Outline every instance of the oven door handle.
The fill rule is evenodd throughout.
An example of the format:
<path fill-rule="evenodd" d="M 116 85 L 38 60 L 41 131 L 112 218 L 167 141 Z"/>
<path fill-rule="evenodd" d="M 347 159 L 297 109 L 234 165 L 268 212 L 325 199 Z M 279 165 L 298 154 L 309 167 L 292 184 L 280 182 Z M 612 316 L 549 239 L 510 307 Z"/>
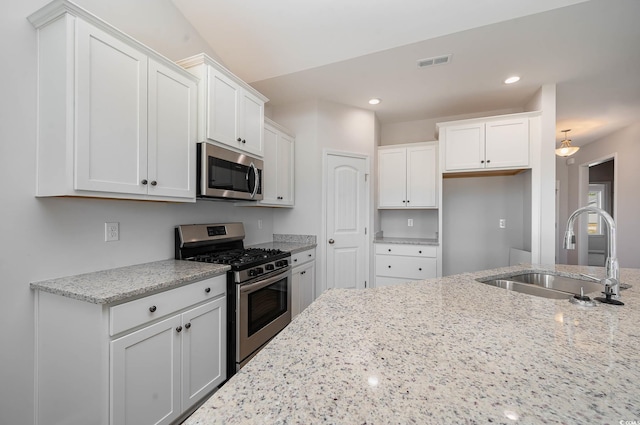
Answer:
<path fill-rule="evenodd" d="M 286 276 L 290 270 L 290 265 L 282 272 L 265 280 L 263 280 L 253 283 L 254 284 L 242 285 L 240 287 L 240 293 L 248 293 L 256 291 L 270 285 Z"/>

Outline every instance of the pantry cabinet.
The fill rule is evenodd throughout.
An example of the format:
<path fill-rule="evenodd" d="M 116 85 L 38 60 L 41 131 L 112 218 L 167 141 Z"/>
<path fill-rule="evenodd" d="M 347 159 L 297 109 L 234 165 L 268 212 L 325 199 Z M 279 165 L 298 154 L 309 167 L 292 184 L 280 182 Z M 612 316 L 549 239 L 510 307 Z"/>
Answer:
<path fill-rule="evenodd" d="M 315 300 L 315 248 L 312 248 L 292 255 L 291 262 L 293 267 L 292 274 L 292 318 L 296 316 L 310 305 Z"/>
<path fill-rule="evenodd" d="M 199 88 L 200 94 L 198 140 L 207 141 L 260 157 L 264 155 L 264 104 L 269 100 L 223 66 L 205 54 L 200 54 L 177 62 L 200 80 Z"/>
<path fill-rule="evenodd" d="M 437 247 L 428 245 L 406 244 L 395 244 L 375 243 L 375 269 L 376 273 L 375 284 L 376 287 L 387 286 L 414 280 L 421 280 L 437 277 Z"/>
<path fill-rule="evenodd" d="M 505 118 L 481 122 L 475 121 L 452 124 L 440 124 L 440 133 L 441 149 L 444 149 L 444 171 L 460 171 L 511 168 L 517 167 L 521 168 L 529 166 L 529 117 L 517 117 L 515 118 Z"/>
<path fill-rule="evenodd" d="M 265 140 L 264 167 L 262 175 L 262 186 L 263 200 L 259 201 L 257 205 L 271 206 L 292 207 L 294 204 L 294 136 L 283 127 L 268 119 L 265 119 L 264 136 Z"/>
<path fill-rule="evenodd" d="M 195 202 L 195 161 L 197 90 L 197 79 L 173 63 L 74 5 L 66 2 L 59 2 L 41 9 L 29 18 L 38 31 L 38 103 L 37 196 L 82 196 Z"/>
<path fill-rule="evenodd" d="M 37 414 L 40 424 L 50 423 L 115 425 L 134 424 L 170 424 L 190 413 L 198 403 L 226 379 L 226 344 L 227 320 L 226 275 L 224 274 L 125 302 L 102 305 L 37 290 L 36 300 L 37 322 Z M 61 381 L 70 384 L 61 387 Z"/>
<path fill-rule="evenodd" d="M 379 187 L 378 208 L 399 209 L 407 208 L 420 209 L 437 207 L 437 186 L 436 182 L 437 168 L 437 147 L 435 142 L 423 143 L 390 147 L 380 147 L 378 151 Z"/>

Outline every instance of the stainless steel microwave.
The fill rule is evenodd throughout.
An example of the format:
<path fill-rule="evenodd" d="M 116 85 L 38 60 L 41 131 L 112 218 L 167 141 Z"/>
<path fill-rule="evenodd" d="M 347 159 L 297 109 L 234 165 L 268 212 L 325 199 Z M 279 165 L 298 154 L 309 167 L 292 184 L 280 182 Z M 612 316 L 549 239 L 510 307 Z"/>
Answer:
<path fill-rule="evenodd" d="M 197 196 L 202 199 L 262 200 L 262 180 L 263 160 L 239 153 L 205 142 L 199 142 L 197 152 Z"/>

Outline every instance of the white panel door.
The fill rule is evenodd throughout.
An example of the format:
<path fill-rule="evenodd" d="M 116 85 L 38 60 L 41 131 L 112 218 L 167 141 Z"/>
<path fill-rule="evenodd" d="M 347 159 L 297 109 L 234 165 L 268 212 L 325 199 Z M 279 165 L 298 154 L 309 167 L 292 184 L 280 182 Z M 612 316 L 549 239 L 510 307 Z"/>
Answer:
<path fill-rule="evenodd" d="M 182 376 L 182 406 L 183 410 L 187 409 L 211 391 L 226 378 L 226 297 L 222 297 L 188 311 L 182 314 L 183 331 L 182 350 L 183 357 Z"/>
<path fill-rule="evenodd" d="M 484 122 L 478 124 L 474 124 L 445 127 L 445 143 L 444 147 L 445 151 L 445 170 L 449 171 L 458 170 L 484 168 L 485 150 L 485 139 Z"/>
<path fill-rule="evenodd" d="M 378 151 L 378 160 L 379 176 L 378 180 L 379 190 L 378 202 L 380 207 L 406 207 L 406 148 L 399 148 L 397 149 L 386 149 Z"/>
<path fill-rule="evenodd" d="M 195 151 L 197 139 L 196 131 L 197 115 L 197 88 L 195 82 L 150 59 L 149 64 L 149 121 L 148 134 L 149 138 L 148 149 L 148 191 L 149 195 L 195 198 Z"/>
<path fill-rule="evenodd" d="M 279 203 L 279 199 L 278 188 L 279 180 L 278 178 L 280 165 L 279 162 L 278 147 L 279 137 L 277 132 L 268 126 L 265 126 L 264 131 L 264 166 L 262 174 L 262 188 L 263 198 L 262 203 L 266 203 L 275 204 Z"/>
<path fill-rule="evenodd" d="M 368 198 L 366 190 L 366 160 L 362 158 L 334 155 L 327 155 L 325 174 L 327 178 L 326 230 L 327 258 L 326 266 L 327 288 L 365 288 L 365 282 L 368 278 L 366 271 L 366 248 L 367 206 Z"/>
<path fill-rule="evenodd" d="M 529 118 L 520 118 L 486 123 L 486 156 L 487 168 L 516 167 L 529 165 Z"/>
<path fill-rule="evenodd" d="M 181 414 L 180 381 L 181 370 L 180 366 L 181 358 L 180 334 L 182 330 L 180 314 L 127 335 L 111 342 L 111 425 L 169 424 Z"/>
<path fill-rule="evenodd" d="M 436 186 L 436 175 L 437 171 L 436 152 L 436 147 L 433 145 L 429 146 L 407 148 L 407 207 L 434 207 L 437 205 Z"/>
<path fill-rule="evenodd" d="M 140 182 L 147 177 L 147 58 L 144 54 L 106 33 L 81 20 L 77 20 L 77 62 L 76 123 L 75 189 L 125 193 L 147 193 L 147 187 Z"/>
<path fill-rule="evenodd" d="M 278 141 L 278 174 L 277 178 L 278 184 L 278 193 L 280 197 L 280 202 L 286 205 L 293 205 L 294 203 L 294 148 L 294 139 L 284 134 L 280 134 Z"/>

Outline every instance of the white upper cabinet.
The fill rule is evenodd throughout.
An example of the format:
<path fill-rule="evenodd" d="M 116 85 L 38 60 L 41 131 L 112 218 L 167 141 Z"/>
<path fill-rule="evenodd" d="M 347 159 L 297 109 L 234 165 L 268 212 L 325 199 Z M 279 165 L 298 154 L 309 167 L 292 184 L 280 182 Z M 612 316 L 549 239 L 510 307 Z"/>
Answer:
<path fill-rule="evenodd" d="M 268 119 L 265 119 L 264 136 L 265 143 L 264 160 L 264 167 L 262 175 L 262 186 L 263 198 L 257 205 L 292 207 L 294 204 L 294 137 L 285 129 L 276 123 Z"/>
<path fill-rule="evenodd" d="M 197 80 L 178 66 L 74 5 L 66 2 L 57 2 L 45 7 L 28 18 L 38 30 L 38 103 L 37 196 L 82 196 L 195 202 L 195 165 Z"/>
<path fill-rule="evenodd" d="M 260 157 L 264 155 L 264 104 L 269 100 L 240 79 L 223 66 L 205 54 L 200 54 L 177 62 L 200 79 L 199 132 L 198 140 L 212 142 Z"/>
<path fill-rule="evenodd" d="M 484 169 L 521 168 L 529 166 L 529 117 L 520 117 L 510 118 L 502 117 L 496 120 L 488 119 L 484 121 L 472 120 L 468 122 L 439 124 L 440 130 L 440 139 L 444 153 L 444 171 L 466 171 Z"/>
<path fill-rule="evenodd" d="M 437 208 L 437 191 L 436 187 L 437 161 L 437 147 L 434 142 L 407 145 L 401 147 L 379 147 L 378 152 L 378 164 L 379 176 L 378 180 L 379 192 L 379 201 L 378 208 L 396 209 L 401 208 Z"/>

